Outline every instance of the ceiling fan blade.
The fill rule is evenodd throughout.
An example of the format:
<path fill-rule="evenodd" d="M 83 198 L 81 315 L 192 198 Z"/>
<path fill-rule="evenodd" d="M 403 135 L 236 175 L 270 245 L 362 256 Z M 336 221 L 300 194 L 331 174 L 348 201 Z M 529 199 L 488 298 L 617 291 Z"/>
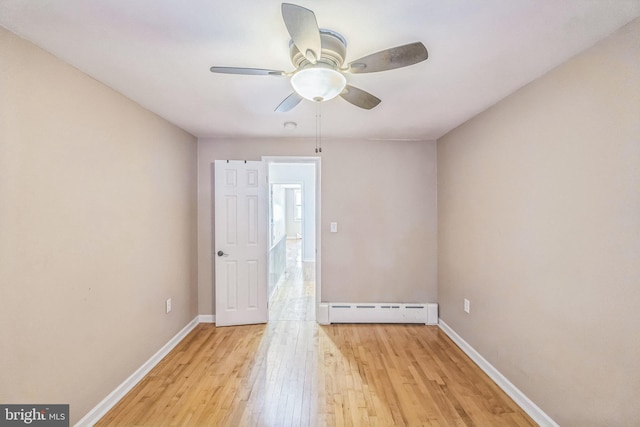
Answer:
<path fill-rule="evenodd" d="M 396 47 L 381 51 L 361 58 L 350 63 L 348 67 L 348 72 L 353 73 L 369 73 L 390 70 L 415 64 L 425 60 L 429 57 L 426 47 L 420 42 L 415 42 L 409 44 Z"/>
<path fill-rule="evenodd" d="M 285 25 L 295 45 L 298 49 L 310 62 L 315 64 L 321 56 L 321 42 L 320 33 L 314 12 L 310 10 L 300 6 L 288 3 L 281 3 L 282 14 Z"/>
<path fill-rule="evenodd" d="M 286 98 L 280 103 L 274 111 L 277 112 L 288 112 L 296 106 L 301 102 L 303 98 L 295 92 L 293 92 Z"/>
<path fill-rule="evenodd" d="M 210 69 L 211 72 L 216 73 L 232 74 L 251 75 L 264 75 L 281 76 L 286 73 L 284 71 L 265 69 L 251 68 L 229 67 L 224 67 L 212 66 Z"/>
<path fill-rule="evenodd" d="M 344 99 L 350 103 L 358 107 L 369 110 L 377 106 L 381 101 L 380 99 L 369 93 L 361 89 L 354 87 L 348 84 L 340 95 Z"/>

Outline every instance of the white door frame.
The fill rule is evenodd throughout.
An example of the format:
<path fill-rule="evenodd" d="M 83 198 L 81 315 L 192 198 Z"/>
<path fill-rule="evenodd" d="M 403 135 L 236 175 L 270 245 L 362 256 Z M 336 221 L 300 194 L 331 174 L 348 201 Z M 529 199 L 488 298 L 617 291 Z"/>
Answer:
<path fill-rule="evenodd" d="M 267 162 L 267 168 L 269 164 L 282 163 L 290 163 L 315 164 L 315 242 L 316 248 L 315 261 L 315 320 L 319 323 L 328 323 L 328 310 L 321 310 L 321 230 L 321 157 L 290 156 L 262 156 L 262 161 Z"/>

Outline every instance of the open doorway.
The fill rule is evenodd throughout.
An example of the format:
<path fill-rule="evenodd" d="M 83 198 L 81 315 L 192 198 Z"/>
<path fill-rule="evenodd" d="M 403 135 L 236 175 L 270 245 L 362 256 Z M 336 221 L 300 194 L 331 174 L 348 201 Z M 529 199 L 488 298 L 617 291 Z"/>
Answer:
<path fill-rule="evenodd" d="M 318 169 L 319 159 L 311 158 L 290 158 L 265 158 L 269 168 L 269 280 L 268 288 L 269 304 L 269 321 L 285 320 L 314 321 L 316 317 L 319 289 L 316 272 L 319 260 L 317 255 L 319 212 L 317 204 L 318 194 Z"/>

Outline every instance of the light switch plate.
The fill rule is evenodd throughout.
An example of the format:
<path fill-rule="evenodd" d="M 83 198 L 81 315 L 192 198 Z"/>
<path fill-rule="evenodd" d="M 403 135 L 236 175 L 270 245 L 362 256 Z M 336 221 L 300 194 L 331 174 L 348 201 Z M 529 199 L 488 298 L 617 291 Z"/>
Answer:
<path fill-rule="evenodd" d="M 330 230 L 332 233 L 336 233 L 337 231 L 338 226 L 337 222 L 331 222 L 330 225 Z"/>

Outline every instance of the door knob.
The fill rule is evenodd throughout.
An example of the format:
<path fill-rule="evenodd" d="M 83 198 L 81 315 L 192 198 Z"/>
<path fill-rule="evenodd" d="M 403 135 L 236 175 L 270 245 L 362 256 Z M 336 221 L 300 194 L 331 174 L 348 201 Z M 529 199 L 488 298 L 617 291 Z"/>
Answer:
<path fill-rule="evenodd" d="M 220 250 L 220 251 L 217 252 L 217 255 L 220 257 L 224 256 L 228 256 L 230 254 L 225 254 L 224 252 Z"/>

